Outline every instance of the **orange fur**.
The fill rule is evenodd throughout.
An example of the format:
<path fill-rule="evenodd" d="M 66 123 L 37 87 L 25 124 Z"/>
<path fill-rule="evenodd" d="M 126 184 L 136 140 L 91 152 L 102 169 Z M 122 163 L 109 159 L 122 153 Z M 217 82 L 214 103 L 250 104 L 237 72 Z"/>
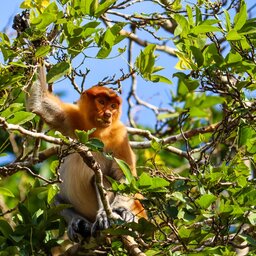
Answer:
<path fill-rule="evenodd" d="M 130 146 L 126 129 L 120 120 L 121 110 L 121 98 L 112 90 L 106 87 L 94 86 L 84 92 L 76 105 L 72 104 L 65 104 L 61 103 L 63 108 L 72 127 L 68 134 L 73 133 L 75 129 L 83 130 L 87 131 L 93 128 L 97 129 L 91 136 L 102 140 L 105 146 L 104 149 L 106 152 L 113 153 L 114 156 L 123 160 L 128 163 L 134 176 L 136 176 L 135 160 L 135 156 Z"/>
<path fill-rule="evenodd" d="M 124 160 L 130 167 L 133 175 L 136 176 L 135 156 L 129 144 L 127 130 L 120 120 L 121 112 L 121 98 L 112 90 L 108 88 L 99 86 L 95 86 L 83 92 L 77 104 L 68 104 L 63 102 L 57 97 L 46 91 L 46 85 L 41 83 L 46 79 L 40 77 L 44 75 L 41 68 L 39 74 L 39 82 L 34 83 L 30 92 L 31 96 L 28 99 L 28 107 L 34 112 L 41 116 L 49 126 L 61 132 L 65 135 L 75 138 L 75 129 L 87 131 L 96 127 L 96 129 L 91 136 L 102 140 L 104 144 L 104 151 L 112 153 L 114 157 Z M 75 210 L 91 221 L 95 220 L 98 208 L 97 195 L 93 182 L 94 172 L 86 166 L 81 157 L 77 154 L 72 154 L 67 156 L 61 166 L 60 171 L 63 182 L 60 186 L 60 195 L 65 202 L 72 204 Z M 104 176 L 109 176 L 120 181 L 123 175 L 115 162 L 107 159 L 100 153 L 94 153 L 95 159 L 100 163 Z M 142 217 L 146 217 L 145 211 L 139 201 L 131 198 L 126 198 L 126 200 L 119 200 L 122 204 L 130 209 L 135 214 Z M 109 192 L 109 198 L 113 203 L 113 194 Z"/>

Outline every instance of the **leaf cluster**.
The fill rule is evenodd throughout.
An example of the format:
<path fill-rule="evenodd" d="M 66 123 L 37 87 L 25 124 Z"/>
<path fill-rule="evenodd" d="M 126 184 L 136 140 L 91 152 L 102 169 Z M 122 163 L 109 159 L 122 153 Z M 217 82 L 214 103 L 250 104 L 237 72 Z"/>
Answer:
<path fill-rule="evenodd" d="M 149 255 L 235 255 L 244 243 L 249 255 L 254 255 L 256 248 L 255 176 L 256 156 L 255 95 L 256 67 L 255 52 L 256 40 L 255 19 L 248 14 L 248 4 L 244 1 L 214 1 L 200 0 L 194 4 L 179 0 L 171 1 L 152 1 L 154 7 L 147 10 L 148 1 L 78 0 L 24 0 L 20 7 L 30 10 L 30 25 L 14 40 L 4 33 L 0 34 L 1 63 L 0 68 L 0 156 L 8 155 L 13 161 L 10 165 L 3 163 L 0 169 L 1 214 L 0 221 L 0 255 L 45 255 L 57 244 L 61 244 L 64 225 L 58 213 L 66 206 L 50 206 L 57 189 L 52 180 L 58 180 L 58 167 L 69 150 L 58 151 L 58 158 L 49 152 L 53 145 L 44 138 L 28 134 L 37 131 L 53 138 L 59 137 L 66 143 L 68 138 L 49 130 L 34 113 L 27 112 L 24 104 L 31 84 L 36 78 L 36 63 L 43 58 L 47 60 L 49 90 L 52 83 L 68 77 L 74 89 L 80 93 L 87 81 L 87 65 L 93 60 L 113 60 L 120 55 L 127 65 L 128 76 L 122 71 L 122 79 L 115 81 L 119 89 L 129 90 L 127 115 L 131 125 L 137 126 L 132 114 L 139 109 L 145 109 L 154 115 L 155 121 L 149 129 L 142 126 L 131 133 L 132 145 L 136 148 L 138 177 L 133 177 L 126 163 L 116 159 L 128 182 L 121 184 L 110 179 L 114 193 L 125 193 L 136 197 L 136 193 L 142 194 L 142 202 L 148 214 L 148 220 L 141 219 L 138 223 L 118 223 L 105 232 L 111 235 L 113 244 L 100 247 L 94 244 L 84 245 L 84 249 L 94 253 L 96 248 L 112 255 L 127 255 L 119 235 L 128 235 L 144 240 L 140 247 Z M 153 91 L 154 86 L 160 89 L 163 84 L 174 84 L 167 89 L 168 99 L 163 99 L 155 105 L 151 101 L 140 98 L 140 88 L 147 88 L 142 94 Z M 88 138 L 92 131 L 76 131 L 78 140 L 93 150 L 102 151 L 105 146 L 98 140 Z M 19 128 L 14 131 L 8 129 L 6 123 Z M 124 82 L 130 78 L 129 86 Z M 164 65 L 158 65 L 163 59 Z M 114 69 L 114 63 L 108 70 Z M 105 78 L 98 85 L 106 82 Z"/>

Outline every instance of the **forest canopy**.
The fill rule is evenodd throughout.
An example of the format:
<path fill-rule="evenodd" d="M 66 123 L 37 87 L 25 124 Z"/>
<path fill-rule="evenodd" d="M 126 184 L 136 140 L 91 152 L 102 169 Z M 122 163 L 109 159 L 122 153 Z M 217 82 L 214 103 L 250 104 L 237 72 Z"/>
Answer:
<path fill-rule="evenodd" d="M 143 0 L 26 0 L 20 3 L 20 12 L 14 19 L 15 36 L 4 31 L 0 33 L 0 203 L 0 255 L 58 255 L 57 250 L 67 251 L 68 255 L 109 255 L 256 255 L 256 185 L 255 180 L 256 144 L 255 99 L 256 77 L 256 61 L 255 57 L 256 33 L 255 4 L 250 5 L 244 0 L 193 1 Z M 74 102 L 84 90 L 94 85 L 110 87 L 121 94 L 123 103 L 123 117 L 129 134 L 130 144 L 136 153 L 138 177 L 131 177 L 126 164 L 120 165 L 128 180 L 124 185 L 114 181 L 111 188 L 115 193 L 134 195 L 138 192 L 144 197 L 140 200 L 147 212 L 148 219 L 141 219 L 137 222 L 117 224 L 102 233 L 99 241 L 93 238 L 78 245 L 71 243 L 65 235 L 65 223 L 60 213 L 67 205 L 53 205 L 60 181 L 59 168 L 65 156 L 70 153 L 65 147 L 74 150 L 102 151 L 102 142 L 89 138 L 89 132 L 81 132 L 76 142 L 48 127 L 37 115 L 26 108 L 26 99 L 29 95 L 28 89 L 35 80 L 39 60 L 46 64 L 48 88 L 64 99 L 72 93 Z M 138 251 L 133 251 L 124 240 L 126 236 L 133 237 Z"/>

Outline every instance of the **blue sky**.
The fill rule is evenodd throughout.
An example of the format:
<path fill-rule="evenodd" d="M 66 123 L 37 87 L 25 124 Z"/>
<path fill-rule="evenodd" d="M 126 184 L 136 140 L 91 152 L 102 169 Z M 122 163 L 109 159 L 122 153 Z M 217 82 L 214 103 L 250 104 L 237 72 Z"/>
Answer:
<path fill-rule="evenodd" d="M 86 60 L 85 66 L 91 70 L 87 77 L 85 85 L 87 89 L 91 86 L 96 84 L 104 78 L 108 76 L 111 77 L 116 74 L 116 78 L 121 77 L 120 67 L 124 68 L 124 73 L 127 69 L 126 60 L 126 54 L 122 56 L 108 60 L 102 60 L 91 58 Z M 168 107 L 171 100 L 170 91 L 175 91 L 176 85 L 175 87 L 176 81 L 173 81 L 173 85 L 159 84 L 160 83 L 155 84 L 147 82 L 140 78 L 138 78 L 138 94 L 140 98 L 157 106 Z M 21 12 L 19 6 L 22 0 L 12 0 L 6 1 L 2 0 L 0 12 L 0 31 L 9 24 L 8 36 L 10 32 L 14 32 L 11 28 L 12 20 L 14 15 Z M 165 70 L 161 71 L 161 74 L 172 80 L 172 74 L 177 71 L 174 67 L 177 61 L 178 60 L 165 54 L 162 53 L 156 64 L 165 67 Z M 55 92 L 66 92 L 63 96 L 63 100 L 69 102 L 73 102 L 77 100 L 79 96 L 70 85 L 70 82 L 66 80 L 59 83 L 56 83 L 54 88 Z M 152 127 L 154 125 L 155 121 L 154 115 L 152 111 L 144 109 L 140 107 L 136 107 L 136 119 L 141 124 Z M 123 113 L 122 120 L 125 124 L 128 121 L 126 113 L 127 113 L 127 106 L 126 99 L 127 93 L 130 87 L 130 81 L 123 82 Z M 247 0 L 246 2 L 249 8 L 255 3 L 255 0 Z M 134 56 L 138 55 L 141 48 L 137 47 L 134 51 Z M 143 39 L 147 38 L 149 34 L 145 34 Z M 127 42 L 128 41 L 123 41 L 123 47 Z M 92 52 L 89 52 L 88 56 L 92 56 Z M 115 55 L 116 51 L 112 54 Z"/>
<path fill-rule="evenodd" d="M 120 62 L 125 69 L 127 67 L 125 59 L 127 56 L 123 56 L 109 60 L 105 60 L 89 59 L 86 64 L 86 65 L 91 71 L 87 77 L 86 84 L 86 88 L 97 83 L 107 76 L 111 77 L 116 74 L 116 78 L 121 77 L 120 68 Z M 174 87 L 172 86 L 164 84 L 160 85 L 147 82 L 139 78 L 138 81 L 138 91 L 140 98 L 148 102 L 164 107 L 168 106 L 168 102 L 170 102 L 170 97 L 169 90 Z M 9 24 L 8 36 L 10 32 L 14 32 L 11 28 L 12 20 L 14 15 L 21 12 L 19 6 L 22 0 L 11 0 L 7 1 L 2 1 L 2 7 L 0 10 L 0 32 Z M 79 96 L 71 87 L 69 81 L 55 84 L 55 91 L 64 91 L 66 92 L 62 99 L 68 102 L 75 102 Z M 153 112 L 142 108 L 136 108 L 136 117 L 140 124 L 152 126 L 155 121 Z M 173 67 L 176 63 L 176 59 L 165 56 L 169 59 L 162 59 L 156 64 L 159 65 L 166 66 L 168 60 L 168 65 L 165 71 L 160 73 L 171 79 L 171 75 L 173 72 Z M 130 81 L 123 86 L 124 95 L 123 96 L 124 100 L 122 121 L 126 124 L 128 120 L 126 114 L 127 110 L 127 105 L 125 99 L 130 85 Z M 133 55 L 138 56 L 140 48 L 137 48 L 137 52 Z M 170 58 L 173 62 L 170 66 Z"/>
<path fill-rule="evenodd" d="M 1 32 L 2 30 L 7 24 L 11 16 L 15 14 L 19 11 L 19 6 L 22 1 L 20 0 L 9 0 L 7 1 L 1 1 L 0 16 L 0 28 Z"/>
<path fill-rule="evenodd" d="M 107 76 L 113 76 L 115 73 L 117 78 L 121 76 L 120 70 L 120 66 L 126 66 L 125 57 L 127 56 L 123 56 L 109 60 L 99 60 L 91 58 L 86 61 L 86 65 L 91 71 L 87 77 L 86 82 L 86 88 L 97 83 Z M 171 101 L 170 90 L 175 91 L 175 79 L 173 85 L 159 84 L 155 84 L 147 82 L 141 79 L 138 79 L 138 94 L 143 100 L 166 108 Z M 21 12 L 19 6 L 22 0 L 1 0 L 0 17 L 0 30 L 1 32 L 8 24 L 9 26 L 7 31 L 8 35 L 15 32 L 11 28 L 13 16 L 16 14 Z M 70 85 L 69 81 L 64 81 L 60 83 L 56 83 L 54 90 L 58 92 L 62 92 L 65 91 L 65 94 L 62 99 L 67 102 L 73 102 L 77 100 L 79 96 Z M 157 63 L 157 65 L 164 66 L 165 70 L 160 73 L 172 80 L 172 74 L 178 70 L 173 69 L 177 61 L 175 58 L 162 54 Z M 150 111 L 139 108 L 136 108 L 137 118 L 139 123 L 150 127 L 154 126 L 155 120 L 154 114 Z M 127 125 L 127 107 L 126 98 L 128 90 L 130 86 L 130 81 L 123 83 L 124 98 L 122 121 Z M 247 0 L 246 2 L 249 8 L 255 3 L 255 0 Z M 137 48 L 135 56 L 139 54 L 140 48 Z M 145 38 L 149 35 L 145 35 Z"/>

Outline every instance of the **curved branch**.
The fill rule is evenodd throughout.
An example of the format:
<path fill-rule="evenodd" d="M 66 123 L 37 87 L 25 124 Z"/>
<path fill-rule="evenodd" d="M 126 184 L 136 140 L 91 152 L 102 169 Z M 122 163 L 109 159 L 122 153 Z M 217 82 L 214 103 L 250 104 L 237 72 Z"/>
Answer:
<path fill-rule="evenodd" d="M 108 198 L 106 190 L 104 189 L 103 178 L 103 174 L 100 166 L 98 162 L 94 159 L 93 155 L 88 147 L 71 139 L 64 140 L 48 136 L 42 133 L 38 133 L 27 130 L 22 127 L 18 125 L 9 124 L 5 119 L 0 117 L 0 127 L 2 126 L 5 130 L 9 131 L 13 130 L 18 131 L 24 135 L 30 136 L 35 138 L 39 138 L 52 143 L 59 145 L 64 145 L 69 146 L 71 150 L 75 150 L 78 154 L 79 153 L 86 165 L 94 171 L 95 175 L 96 183 L 100 196 L 101 201 L 108 217 L 108 218 L 113 219 L 115 218 L 112 211 Z M 25 164 L 30 164 L 34 163 L 32 158 L 30 162 L 23 162 L 23 165 L 21 167 L 18 163 L 8 166 L 0 167 L 0 173 L 2 176 L 6 176 L 10 175 L 19 170 L 26 170 L 35 177 L 39 178 L 43 180 L 48 183 L 55 183 L 58 181 L 54 180 L 55 181 L 48 180 L 41 176 L 36 174 L 29 169 Z M 132 237 L 128 236 L 122 236 L 122 239 L 127 249 L 130 253 L 130 255 L 139 256 L 146 256 L 139 248 L 137 243 Z M 52 148 L 49 153 L 55 152 L 56 148 Z M 43 155 L 38 155 L 43 158 L 46 157 Z"/>
<path fill-rule="evenodd" d="M 184 140 L 184 136 L 186 138 L 190 138 L 199 134 L 202 134 L 216 131 L 219 127 L 221 123 L 217 123 L 204 127 L 202 127 L 187 131 L 182 134 L 179 134 L 160 139 L 155 136 L 148 130 L 139 129 L 135 128 L 127 127 L 127 130 L 129 134 L 142 136 L 148 139 L 148 141 L 137 142 L 135 141 L 130 141 L 131 148 L 140 149 L 150 148 L 151 146 L 152 141 L 155 141 L 159 143 L 164 146 L 164 145 L 168 145 L 167 147 L 164 147 L 164 149 L 169 151 L 170 152 L 180 156 L 188 159 L 190 157 L 187 152 L 176 148 L 169 145 L 168 144 L 172 144 L 178 141 L 180 141 Z"/>
<path fill-rule="evenodd" d="M 134 33 L 123 30 L 121 30 L 120 33 L 120 35 L 122 35 L 132 40 L 138 44 L 139 45 L 144 47 L 150 44 L 150 42 L 141 39 L 135 34 Z M 176 53 L 178 50 L 174 48 L 168 47 L 170 46 L 156 44 L 154 43 L 156 46 L 156 50 L 164 52 L 174 57 L 177 57 L 177 55 Z"/>
<path fill-rule="evenodd" d="M 201 127 L 191 130 L 187 131 L 182 134 L 179 134 L 167 137 L 163 139 L 159 139 L 155 136 L 148 130 L 140 129 L 136 128 L 128 127 L 127 128 L 128 133 L 132 135 L 137 135 L 142 136 L 150 140 L 150 141 L 139 142 L 131 141 L 130 144 L 131 144 L 133 148 L 149 148 L 151 144 L 152 140 L 154 140 L 163 144 L 164 145 L 168 144 L 172 144 L 178 141 L 180 141 L 184 139 L 184 135 L 186 138 L 190 138 L 199 134 L 209 133 L 210 132 L 214 132 L 220 125 L 220 123 L 216 123 L 205 127 Z"/>
<path fill-rule="evenodd" d="M 46 135 L 43 133 L 39 133 L 28 130 L 18 125 L 13 124 L 9 124 L 4 118 L 0 117 L 0 127 L 3 127 L 5 130 L 10 131 L 17 131 L 24 135 L 26 135 L 35 138 L 39 138 L 51 143 L 58 145 L 62 145 L 67 144 L 65 145 L 70 144 L 61 139 Z"/>
<path fill-rule="evenodd" d="M 17 172 L 21 170 L 22 171 L 26 171 L 34 177 L 38 178 L 44 181 L 49 184 L 52 184 L 60 182 L 60 178 L 58 172 L 57 174 L 57 178 L 54 180 L 50 180 L 46 179 L 40 175 L 36 174 L 29 168 L 36 164 L 42 162 L 50 157 L 55 155 L 58 154 L 60 148 L 58 146 L 54 146 L 52 147 L 47 149 L 43 151 L 39 152 L 38 156 L 36 159 L 34 156 L 30 157 L 29 156 L 26 160 L 14 162 L 9 164 L 5 166 L 0 167 L 0 176 L 5 177 L 12 175 Z"/>

